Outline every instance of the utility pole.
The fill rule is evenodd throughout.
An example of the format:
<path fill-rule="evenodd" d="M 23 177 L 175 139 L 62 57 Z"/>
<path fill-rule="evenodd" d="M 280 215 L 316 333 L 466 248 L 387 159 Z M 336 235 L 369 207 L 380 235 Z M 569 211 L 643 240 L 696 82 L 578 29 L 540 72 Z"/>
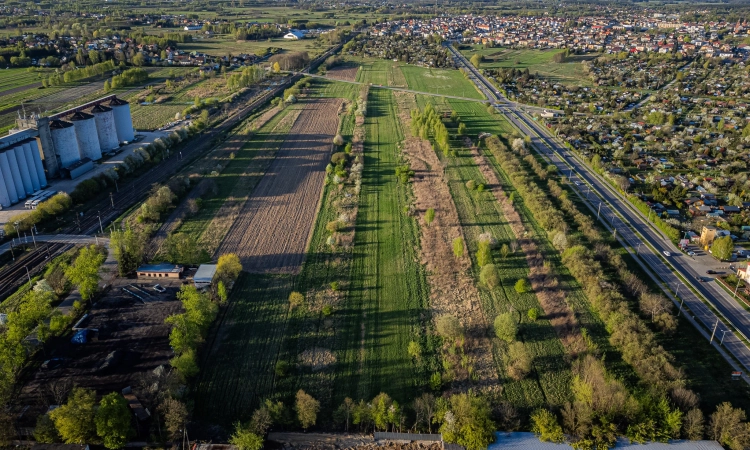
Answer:
<path fill-rule="evenodd" d="M 28 271 L 28 266 L 24 266 L 26 270 L 28 279 L 29 285 L 31 285 L 31 280 L 29 270 Z"/>
<path fill-rule="evenodd" d="M 597 213 L 597 220 L 598 220 L 600 216 L 600 212 L 602 203 L 600 201 L 599 203 Z"/>
<path fill-rule="evenodd" d="M 103 228 L 101 218 L 100 211 L 97 211 L 98 215 L 98 218 L 100 226 L 100 230 L 103 235 Z"/>
<path fill-rule="evenodd" d="M 712 336 L 711 334 L 710 344 L 711 344 L 715 335 L 716 330 L 718 325 L 718 318 L 717 320 L 714 327 L 713 326 Z"/>
<path fill-rule="evenodd" d="M 33 227 L 30 229 L 34 245 L 34 248 L 37 249 L 37 245 L 35 239 L 34 231 L 34 227 Z"/>
<path fill-rule="evenodd" d="M 680 300 L 680 306 L 678 312 L 678 314 L 677 318 L 678 317 L 680 316 L 683 305 L 684 300 L 682 297 Z"/>
<path fill-rule="evenodd" d="M 725 334 L 728 330 L 722 330 L 722 336 L 720 341 L 720 345 L 724 344 L 723 343 L 723 341 Z"/>
<path fill-rule="evenodd" d="M 110 191 L 110 195 L 111 205 L 114 210 L 114 208 L 113 193 L 111 192 Z"/>

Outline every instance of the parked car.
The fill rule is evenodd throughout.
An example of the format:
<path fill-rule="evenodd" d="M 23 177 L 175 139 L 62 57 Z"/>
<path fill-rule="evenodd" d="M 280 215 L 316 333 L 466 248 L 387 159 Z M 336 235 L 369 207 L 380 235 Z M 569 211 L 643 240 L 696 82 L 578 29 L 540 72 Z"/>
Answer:
<path fill-rule="evenodd" d="M 158 284 L 157 284 L 153 286 L 153 289 L 158 292 L 162 293 L 166 291 L 166 289 L 160 285 Z"/>
<path fill-rule="evenodd" d="M 712 270 L 708 270 L 707 269 L 706 274 L 716 274 L 716 271 Z"/>
<path fill-rule="evenodd" d="M 692 251 L 689 251 L 687 254 L 692 257 L 696 256 L 696 253 Z"/>

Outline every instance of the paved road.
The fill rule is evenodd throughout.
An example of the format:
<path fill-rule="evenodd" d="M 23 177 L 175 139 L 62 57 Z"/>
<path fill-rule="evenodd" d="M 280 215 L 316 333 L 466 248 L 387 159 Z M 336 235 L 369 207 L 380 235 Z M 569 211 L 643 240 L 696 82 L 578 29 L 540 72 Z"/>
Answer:
<path fill-rule="evenodd" d="M 690 266 L 689 257 L 683 254 L 661 233 L 651 228 L 646 217 L 630 206 L 629 202 L 616 192 L 598 175 L 590 171 L 586 165 L 552 136 L 546 128 L 528 117 L 517 104 L 509 102 L 455 49 L 448 47 L 458 62 L 471 72 L 471 78 L 506 118 L 524 133 L 530 136 L 533 146 L 572 180 L 584 196 L 596 205 L 602 220 L 614 229 L 619 240 L 632 248 L 640 258 L 690 310 L 691 314 L 709 330 L 715 330 L 716 339 L 750 372 L 750 350 L 710 308 L 695 294 L 694 290 L 709 301 L 726 323 L 731 323 L 739 333 L 750 337 L 750 315 L 716 283 L 704 283 L 697 280 L 701 274 Z M 673 269 L 681 275 L 682 279 L 674 273 Z"/>

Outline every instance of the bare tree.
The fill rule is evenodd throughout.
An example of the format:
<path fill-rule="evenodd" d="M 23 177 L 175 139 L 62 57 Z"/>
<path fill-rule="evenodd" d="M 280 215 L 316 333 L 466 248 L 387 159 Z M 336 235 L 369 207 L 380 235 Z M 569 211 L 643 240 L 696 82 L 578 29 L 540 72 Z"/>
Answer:
<path fill-rule="evenodd" d="M 432 421 L 436 411 L 436 401 L 434 396 L 429 393 L 424 393 L 414 401 L 414 407 L 416 414 L 416 424 L 423 423 L 427 424 L 428 433 L 432 433 L 431 427 Z"/>
<path fill-rule="evenodd" d="M 50 396 L 54 405 L 62 405 L 65 401 L 69 393 L 73 387 L 73 383 L 71 379 L 67 378 L 63 378 L 50 381 L 47 385 L 47 389 Z"/>

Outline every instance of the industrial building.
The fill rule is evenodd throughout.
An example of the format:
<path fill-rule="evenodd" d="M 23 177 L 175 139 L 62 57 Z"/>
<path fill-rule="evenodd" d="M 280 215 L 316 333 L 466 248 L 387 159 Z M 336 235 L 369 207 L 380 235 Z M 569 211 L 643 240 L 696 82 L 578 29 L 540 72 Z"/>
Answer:
<path fill-rule="evenodd" d="M 64 176 L 76 178 L 94 167 L 93 162 L 101 159 L 103 155 L 134 139 L 135 132 L 133 128 L 129 103 L 112 95 L 47 117 L 34 116 L 18 118 L 16 127 L 8 136 L 0 137 L 0 206 L 7 207 L 36 193 L 47 185 L 48 179 Z"/>

